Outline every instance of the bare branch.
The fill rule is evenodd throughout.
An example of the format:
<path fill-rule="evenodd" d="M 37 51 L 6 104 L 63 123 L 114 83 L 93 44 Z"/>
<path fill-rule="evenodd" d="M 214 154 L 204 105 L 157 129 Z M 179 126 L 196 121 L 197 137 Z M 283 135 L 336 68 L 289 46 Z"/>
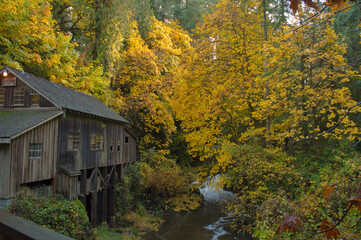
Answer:
<path fill-rule="evenodd" d="M 314 234 L 309 238 L 307 239 L 312 239 L 317 235 L 324 233 L 325 233 L 332 230 L 338 226 L 343 220 L 346 216 L 350 210 L 352 206 L 351 204 L 345 212 L 341 219 L 332 227 L 326 230 L 318 232 Z"/>
<path fill-rule="evenodd" d="M 352 62 L 346 64 L 349 65 L 353 65 L 359 62 L 360 60 L 361 62 L 361 57 L 356 60 Z"/>

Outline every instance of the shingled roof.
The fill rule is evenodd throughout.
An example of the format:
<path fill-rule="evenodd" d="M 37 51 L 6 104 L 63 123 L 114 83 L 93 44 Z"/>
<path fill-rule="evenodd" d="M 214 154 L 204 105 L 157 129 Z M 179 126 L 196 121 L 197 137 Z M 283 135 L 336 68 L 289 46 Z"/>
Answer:
<path fill-rule="evenodd" d="M 10 139 L 14 138 L 20 134 L 24 132 L 28 131 L 39 125 L 52 119 L 62 114 L 62 111 L 58 110 L 27 110 L 23 111 L 0 111 L 0 143 L 10 143 Z"/>
<path fill-rule="evenodd" d="M 40 77 L 15 69 L 5 65 L 4 69 L 6 69 L 33 89 L 60 109 L 65 111 L 66 109 L 88 114 L 121 122 L 125 123 L 129 123 L 126 119 L 116 113 L 94 97 L 89 95 L 50 81 Z"/>

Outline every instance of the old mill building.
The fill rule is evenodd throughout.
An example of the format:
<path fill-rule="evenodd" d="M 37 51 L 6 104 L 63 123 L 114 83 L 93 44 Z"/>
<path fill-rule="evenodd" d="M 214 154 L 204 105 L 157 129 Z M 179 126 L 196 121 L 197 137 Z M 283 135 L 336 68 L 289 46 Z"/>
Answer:
<path fill-rule="evenodd" d="M 20 189 L 26 189 L 30 192 L 40 186 L 47 188 L 53 193 L 60 193 L 69 199 L 80 199 L 85 206 L 93 226 L 98 223 L 114 219 L 115 209 L 116 182 L 120 180 L 123 169 L 130 163 L 136 161 L 136 138 L 127 127 L 128 121 L 91 96 L 13 68 L 6 66 L 0 70 L 0 200 L 4 201 L 15 198 Z"/>

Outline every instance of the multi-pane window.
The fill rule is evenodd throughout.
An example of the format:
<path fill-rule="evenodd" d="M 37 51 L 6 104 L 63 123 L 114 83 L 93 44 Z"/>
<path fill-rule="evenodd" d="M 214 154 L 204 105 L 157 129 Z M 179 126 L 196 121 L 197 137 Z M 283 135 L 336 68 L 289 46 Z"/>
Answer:
<path fill-rule="evenodd" d="M 40 98 L 39 94 L 35 93 L 31 93 L 32 102 L 31 103 L 32 106 L 39 106 L 39 98 Z"/>
<path fill-rule="evenodd" d="M 14 90 L 14 105 L 23 106 L 24 104 L 24 88 L 22 87 L 15 87 Z"/>
<path fill-rule="evenodd" d="M 5 92 L 3 88 L 0 88 L 0 107 L 4 106 L 5 98 L 4 93 L 5 95 Z"/>
<path fill-rule="evenodd" d="M 37 143 L 35 144 L 31 143 L 29 146 L 29 158 L 41 158 L 42 156 L 42 144 Z"/>
<path fill-rule="evenodd" d="M 101 134 L 92 134 L 91 137 L 91 145 L 90 143 L 91 150 L 104 150 L 104 136 Z"/>
<path fill-rule="evenodd" d="M 69 132 L 68 137 L 68 151 L 78 151 L 80 146 L 80 133 L 78 132 Z"/>

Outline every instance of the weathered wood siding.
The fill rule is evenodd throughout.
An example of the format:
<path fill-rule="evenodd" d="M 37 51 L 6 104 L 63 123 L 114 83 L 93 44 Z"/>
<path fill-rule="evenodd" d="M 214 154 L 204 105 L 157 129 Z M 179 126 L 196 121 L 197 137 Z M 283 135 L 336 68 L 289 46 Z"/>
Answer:
<path fill-rule="evenodd" d="M 11 173 L 10 169 L 11 163 L 11 157 L 10 144 L 0 144 L 0 198 L 2 198 L 6 199 L 10 198 L 10 189 L 11 183 L 10 179 Z"/>
<path fill-rule="evenodd" d="M 132 135 L 128 129 L 125 129 L 124 132 L 124 147 L 123 155 L 124 163 L 134 162 L 136 159 L 136 142 L 137 142 L 136 138 Z"/>
<path fill-rule="evenodd" d="M 96 168 L 97 167 L 101 167 L 110 166 L 123 163 L 122 162 L 123 125 L 94 118 L 76 114 L 66 113 L 66 117 L 61 119 L 59 135 L 59 165 L 70 165 L 79 170 Z M 75 151 L 68 151 L 68 141 L 69 133 L 80 133 L 80 143 L 79 150 Z M 103 135 L 104 145 L 103 150 L 91 150 L 91 135 L 94 134 Z M 113 145 L 111 143 L 113 138 Z"/>
<path fill-rule="evenodd" d="M 130 144 L 129 149 L 130 147 L 130 157 L 129 161 L 132 162 L 136 161 L 137 159 L 137 140 L 134 136 L 130 135 L 130 141 L 129 139 Z"/>
<path fill-rule="evenodd" d="M 16 80 L 16 86 L 4 87 L 2 87 L 1 78 L 0 79 L 0 92 L 4 96 L 0 96 L 0 98 L 3 98 L 4 100 L 3 104 L 0 104 L 0 109 L 3 108 L 28 108 L 49 107 L 56 107 L 46 99 L 38 94 L 30 87 L 24 83 L 19 79 Z M 22 97 L 23 101 L 23 105 L 14 105 L 14 92 L 15 88 L 21 88 L 23 89 L 23 93 Z M 33 98 L 38 98 L 38 103 L 34 105 L 33 102 Z"/>
<path fill-rule="evenodd" d="M 59 192 L 67 198 L 72 200 L 77 198 L 80 191 L 80 185 L 78 180 L 78 176 L 70 176 L 67 174 L 61 171 L 59 171 L 57 180 L 58 182 L 58 192 Z"/>
<path fill-rule="evenodd" d="M 124 129 L 123 125 L 118 124 L 114 123 L 108 123 L 107 126 L 107 137 L 106 139 L 108 147 L 108 155 L 109 153 L 108 162 L 107 166 L 113 165 L 117 165 L 122 164 L 123 160 L 122 156 L 123 148 L 123 141 L 124 143 L 123 136 Z"/>
<path fill-rule="evenodd" d="M 14 174 L 12 177 L 17 184 L 15 185 L 51 179 L 55 177 L 58 139 L 58 130 L 59 118 L 56 118 L 47 122 L 36 128 L 14 139 L 11 144 L 12 154 L 12 170 Z M 31 143 L 36 144 L 42 144 L 42 158 L 29 158 L 29 147 Z"/>

